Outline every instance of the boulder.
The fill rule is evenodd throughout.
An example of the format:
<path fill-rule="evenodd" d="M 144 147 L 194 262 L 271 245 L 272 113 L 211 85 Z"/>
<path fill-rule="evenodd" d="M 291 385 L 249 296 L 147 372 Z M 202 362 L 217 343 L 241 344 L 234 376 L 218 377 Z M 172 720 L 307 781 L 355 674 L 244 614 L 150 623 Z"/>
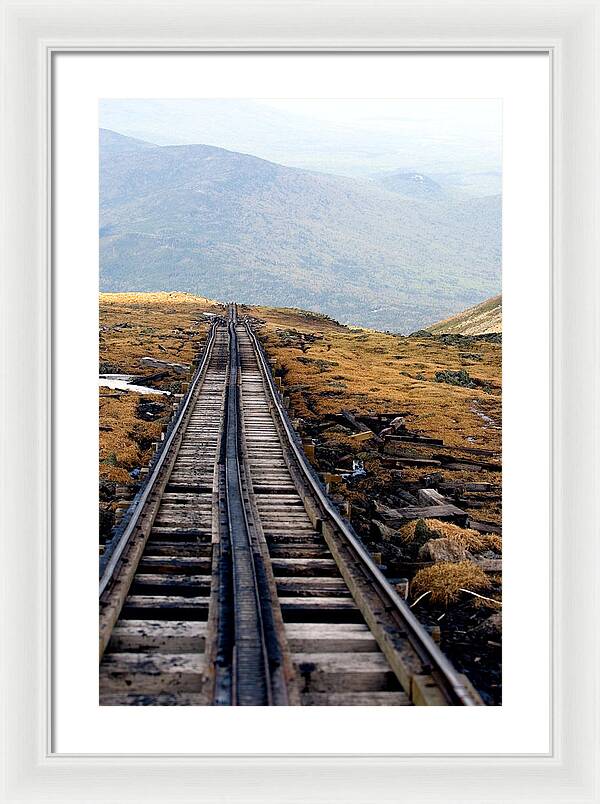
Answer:
<path fill-rule="evenodd" d="M 455 541 L 445 538 L 429 539 L 420 549 L 418 555 L 419 559 L 427 561 L 457 563 L 468 559 L 467 551 L 463 546 Z"/>
<path fill-rule="evenodd" d="M 379 532 L 383 540 L 385 541 L 394 543 L 400 540 L 399 534 L 397 529 L 392 528 L 377 520 L 373 520 L 373 524 Z"/>

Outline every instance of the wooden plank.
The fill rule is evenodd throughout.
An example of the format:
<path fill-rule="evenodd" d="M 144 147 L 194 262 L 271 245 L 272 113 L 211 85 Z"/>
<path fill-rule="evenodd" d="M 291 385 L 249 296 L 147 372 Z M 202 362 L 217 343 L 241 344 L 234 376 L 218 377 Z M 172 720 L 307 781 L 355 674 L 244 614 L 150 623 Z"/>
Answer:
<path fill-rule="evenodd" d="M 282 609 L 288 611 L 294 609 L 305 609 L 309 608 L 316 609 L 322 609 L 324 612 L 328 610 L 352 610 L 356 609 L 356 605 L 351 597 L 329 597 L 331 596 L 321 597 L 315 596 L 308 598 L 297 596 L 286 596 L 279 599 Z"/>
<path fill-rule="evenodd" d="M 212 545 L 209 541 L 204 543 L 186 542 L 156 541 L 147 545 L 144 555 L 145 558 L 152 557 L 180 558 L 185 557 L 195 558 L 200 557 L 210 557 L 212 550 Z"/>
<path fill-rule="evenodd" d="M 312 528 L 298 527 L 290 527 L 283 530 L 276 530 L 265 527 L 265 535 L 267 542 L 271 545 L 301 544 L 318 546 L 322 544 L 322 540 L 319 534 L 315 532 Z"/>
<path fill-rule="evenodd" d="M 376 691 L 374 692 L 354 692 L 304 693 L 301 698 L 303 706 L 411 706 L 410 701 L 406 693 L 399 691 Z"/>
<path fill-rule="evenodd" d="M 209 696 L 205 692 L 198 693 L 179 692 L 175 693 L 140 694 L 122 693 L 104 693 L 100 695 L 99 704 L 102 706 L 205 706 L 210 704 Z"/>
<path fill-rule="evenodd" d="M 180 573 L 187 573 L 196 574 L 203 570 L 207 572 L 210 571 L 211 563 L 210 557 L 184 556 L 175 556 L 171 557 L 144 555 L 141 560 L 139 566 L 139 570 L 143 572 Z"/>
<path fill-rule="evenodd" d="M 176 524 L 173 526 L 154 526 L 150 534 L 149 541 L 159 541 L 163 540 L 168 541 L 210 541 L 211 533 L 211 529 L 208 525 L 202 528 L 191 527 L 191 528 Z"/>
<path fill-rule="evenodd" d="M 172 692 L 172 691 L 201 692 L 204 684 L 205 658 L 202 654 L 117 653 L 105 655 L 100 665 L 100 692 L 120 692 L 134 690 L 143 693 Z"/>
<path fill-rule="evenodd" d="M 342 577 L 291 577 L 275 576 L 278 596 L 285 595 L 298 596 L 309 595 L 317 597 L 333 595 L 344 596 L 350 594 Z"/>
<path fill-rule="evenodd" d="M 482 533 L 488 533 L 501 534 L 503 529 L 499 526 L 492 523 L 473 520 L 474 519 L 469 519 L 469 527 Z"/>
<path fill-rule="evenodd" d="M 344 409 L 341 414 L 342 419 L 351 425 L 358 432 L 349 437 L 360 441 L 364 441 L 372 438 L 378 441 L 381 441 L 380 437 L 375 434 L 371 429 L 357 419 L 351 411 Z"/>
<path fill-rule="evenodd" d="M 452 521 L 462 525 L 466 524 L 468 517 L 468 513 L 453 505 L 411 506 L 393 509 L 376 502 L 375 509 L 377 513 L 389 527 L 395 528 L 399 528 L 407 521 L 417 519 L 422 519 L 433 518 Z"/>
<path fill-rule="evenodd" d="M 412 679 L 411 699 L 415 706 L 447 706 L 448 702 L 435 681 L 432 676 L 423 674 L 415 674 Z"/>
<path fill-rule="evenodd" d="M 133 620 L 120 620 L 114 628 L 109 642 L 108 651 L 134 652 L 140 650 L 151 651 L 158 651 L 164 653 L 177 653 L 200 652 L 204 651 L 206 632 L 206 624 L 202 622 L 186 621 Z"/>
<path fill-rule="evenodd" d="M 129 595 L 124 604 L 122 616 L 126 619 L 140 619 L 148 614 L 152 619 L 164 619 L 177 620 L 184 619 L 205 620 L 208 613 L 209 600 L 207 596 L 188 597 L 178 596 L 136 595 Z"/>
<path fill-rule="evenodd" d="M 367 441 L 371 439 L 375 438 L 375 434 L 369 430 L 365 430 L 365 431 L 349 435 L 348 438 L 360 443 Z"/>
<path fill-rule="evenodd" d="M 177 575 L 172 573 L 156 574 L 148 574 L 138 573 L 135 577 L 132 586 L 135 594 L 145 594 L 140 589 L 148 589 L 157 590 L 149 594 L 160 594 L 167 595 L 171 593 L 176 594 L 185 595 L 184 590 L 190 590 L 194 595 L 198 595 L 202 594 L 204 590 L 208 590 L 210 586 L 210 575 Z"/>
<path fill-rule="evenodd" d="M 299 623 L 295 624 L 287 623 L 286 628 L 286 634 L 290 648 L 295 653 L 375 652 L 379 650 L 378 644 L 365 624 L 361 623 L 349 624 L 345 623 L 329 624 Z"/>
<path fill-rule="evenodd" d="M 300 686 L 305 692 L 374 691 L 381 691 L 389 689 L 397 689 L 397 680 L 382 652 L 366 652 L 364 653 L 301 653 L 293 654 L 293 659 L 300 678 Z"/>
<path fill-rule="evenodd" d="M 408 443 L 413 443 L 423 445 L 427 445 L 439 447 L 444 445 L 443 440 L 414 434 L 387 434 L 383 436 L 385 442 L 392 441 Z"/>
<path fill-rule="evenodd" d="M 275 575 L 296 576 L 306 575 L 311 576 L 320 576 L 327 575 L 331 577 L 337 574 L 337 566 L 332 558 L 299 558 L 291 557 L 289 558 L 273 558 L 271 562 L 272 568 Z"/>
<path fill-rule="evenodd" d="M 478 461 L 475 463 L 465 461 L 458 458 L 452 458 L 449 462 L 443 461 L 443 468 L 447 470 L 458 471 L 478 471 L 483 470 L 495 472 L 501 472 L 502 468 L 501 464 L 488 462 Z"/>
<path fill-rule="evenodd" d="M 272 559 L 319 559 L 329 556 L 329 552 L 325 545 L 311 542 L 303 543 L 296 542 L 287 544 L 269 543 L 269 552 Z"/>
<path fill-rule="evenodd" d="M 441 467 L 442 463 L 439 459 L 427 458 L 421 458 L 397 453 L 395 448 L 391 449 L 392 444 L 386 445 L 384 448 L 384 453 L 393 457 L 392 459 L 394 464 L 402 466 L 435 467 Z"/>

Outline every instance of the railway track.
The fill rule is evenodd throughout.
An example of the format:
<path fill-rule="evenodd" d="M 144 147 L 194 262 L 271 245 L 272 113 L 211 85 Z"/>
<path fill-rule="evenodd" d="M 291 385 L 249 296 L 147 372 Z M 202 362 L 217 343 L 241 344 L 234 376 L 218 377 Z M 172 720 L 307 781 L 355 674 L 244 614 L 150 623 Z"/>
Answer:
<path fill-rule="evenodd" d="M 249 324 L 238 320 L 234 304 L 225 318 L 214 322 L 199 366 L 141 489 L 122 524 L 102 555 L 100 585 L 100 704 L 115 705 L 481 705 L 480 698 L 464 676 L 457 673 L 380 572 L 354 532 L 327 496 L 303 453 L 275 386 L 265 354 Z"/>

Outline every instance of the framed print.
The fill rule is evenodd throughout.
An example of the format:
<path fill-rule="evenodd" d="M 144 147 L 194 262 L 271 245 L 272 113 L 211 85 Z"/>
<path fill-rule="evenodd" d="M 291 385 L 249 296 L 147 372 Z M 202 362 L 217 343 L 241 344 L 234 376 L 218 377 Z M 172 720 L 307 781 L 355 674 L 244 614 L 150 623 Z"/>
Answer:
<path fill-rule="evenodd" d="M 595 377 L 598 126 L 594 53 L 598 43 L 597 3 L 435 6 L 330 3 L 324 6 L 240 4 L 114 7 L 106 3 L 36 5 L 4 4 L 2 157 L 7 193 L 3 219 L 3 328 L 5 336 L 3 554 L 7 574 L 2 665 L 6 720 L 4 800 L 243 801 L 355 801 L 596 801 L 594 595 L 597 443 Z"/>

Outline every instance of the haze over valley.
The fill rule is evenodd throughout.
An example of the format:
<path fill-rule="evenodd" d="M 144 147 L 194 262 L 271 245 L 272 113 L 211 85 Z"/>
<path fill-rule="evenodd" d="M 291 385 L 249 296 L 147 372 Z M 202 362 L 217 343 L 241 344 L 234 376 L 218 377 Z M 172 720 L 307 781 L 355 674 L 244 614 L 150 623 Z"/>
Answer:
<path fill-rule="evenodd" d="M 500 291 L 501 255 L 501 200 L 496 159 L 479 152 L 471 170 L 452 170 L 451 159 L 439 157 L 430 174 L 403 164 L 367 172 L 369 159 L 351 158 L 353 169 L 342 175 L 323 171 L 326 149 L 316 147 L 314 160 L 320 169 L 306 169 L 207 144 L 160 145 L 103 129 L 100 133 L 100 279 L 101 291 L 146 291 L 177 290 L 246 303 L 312 309 L 346 323 L 406 333 L 424 327 L 489 298 Z M 380 166 L 383 135 L 374 138 L 372 166 Z M 272 137 L 262 136 L 263 150 L 277 151 Z M 152 129 L 142 114 L 138 128 Z M 321 140 L 329 138 L 327 126 Z"/>

